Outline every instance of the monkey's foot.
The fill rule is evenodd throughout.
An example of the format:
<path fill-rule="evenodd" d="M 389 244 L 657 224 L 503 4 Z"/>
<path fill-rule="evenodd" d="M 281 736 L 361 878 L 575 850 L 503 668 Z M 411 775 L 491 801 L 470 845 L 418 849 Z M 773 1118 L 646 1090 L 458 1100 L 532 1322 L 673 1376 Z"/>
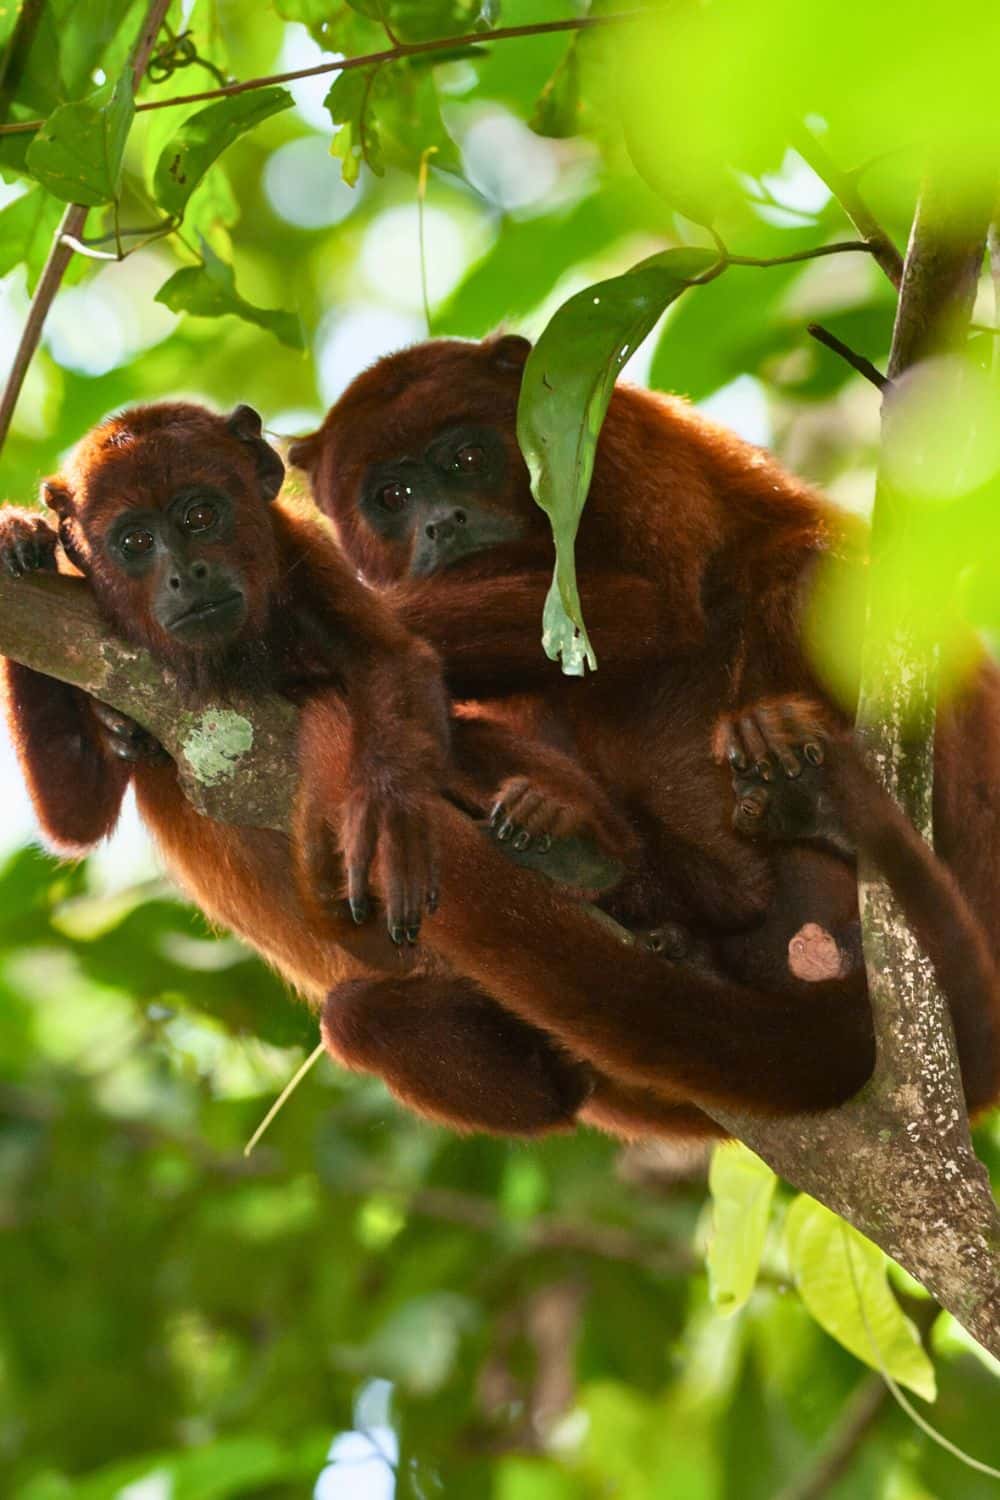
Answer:
<path fill-rule="evenodd" d="M 732 785 L 735 802 L 733 825 L 741 834 L 774 840 L 824 842 L 846 856 L 854 854 L 830 801 L 824 764 L 829 740 L 823 707 L 804 698 L 792 697 L 765 700 L 737 714 L 724 716 L 717 722 L 712 749 L 717 763 L 728 762 L 733 772 Z"/>
<path fill-rule="evenodd" d="M 605 848 L 597 831 L 591 827 L 586 813 L 558 793 L 527 777 L 513 777 L 503 783 L 489 817 L 489 831 L 502 847 L 504 854 L 519 866 L 537 871 L 557 882 L 596 892 L 612 889 L 621 880 L 624 870 L 623 863 Z"/>

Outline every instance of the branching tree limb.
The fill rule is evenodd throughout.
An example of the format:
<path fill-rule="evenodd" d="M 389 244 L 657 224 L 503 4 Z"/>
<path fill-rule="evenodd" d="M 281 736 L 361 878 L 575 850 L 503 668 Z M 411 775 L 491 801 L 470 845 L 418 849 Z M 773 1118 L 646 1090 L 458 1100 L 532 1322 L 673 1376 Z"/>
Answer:
<path fill-rule="evenodd" d="M 875 1074 L 861 1093 L 836 1112 L 776 1122 L 731 1115 L 723 1121 L 790 1181 L 834 1209 L 903 1264 L 993 1353 L 1000 1353 L 1000 1221 L 984 1168 L 973 1153 L 947 1004 L 887 887 L 862 867 L 860 895 L 877 1053 Z M 890 564 L 893 534 L 906 506 L 881 473 L 876 489 L 869 613 L 880 621 L 871 639 L 892 641 L 888 655 L 870 650 L 864 666 L 858 732 L 874 767 L 918 828 L 931 829 L 936 667 L 916 650 L 914 624 L 925 601 L 900 595 Z M 908 249 L 888 373 L 897 384 L 915 362 L 948 347 L 968 323 L 985 246 L 990 204 L 960 197 L 934 179 L 924 187 Z M 895 394 L 884 403 L 883 432 L 893 423 Z"/>
<path fill-rule="evenodd" d="M 1000 1352 L 1000 1236 L 983 1170 L 971 1151 L 957 1076 L 949 1072 L 927 1104 L 922 1080 L 897 1090 L 885 1059 L 897 1040 L 891 1030 L 877 1076 L 858 1098 L 838 1111 L 778 1121 L 728 1115 L 722 1120 L 796 1185 L 810 1192 L 874 1238 L 919 1279 L 993 1352 Z M 219 820 L 285 829 L 294 782 L 295 711 L 281 698 L 257 698 L 195 713 L 182 707 L 173 683 L 146 653 L 112 638 L 101 624 L 84 582 L 68 578 L 37 574 L 15 581 L 0 576 L 0 648 L 13 659 L 87 690 L 137 719 L 162 741 L 177 762 L 187 792 L 197 806 Z M 938 1066 L 934 1030 L 921 1025 L 912 1044 L 905 1037 L 900 1045 L 908 1067 L 918 1068 Z M 943 1123 L 926 1115 L 925 1108 L 952 1112 Z"/>

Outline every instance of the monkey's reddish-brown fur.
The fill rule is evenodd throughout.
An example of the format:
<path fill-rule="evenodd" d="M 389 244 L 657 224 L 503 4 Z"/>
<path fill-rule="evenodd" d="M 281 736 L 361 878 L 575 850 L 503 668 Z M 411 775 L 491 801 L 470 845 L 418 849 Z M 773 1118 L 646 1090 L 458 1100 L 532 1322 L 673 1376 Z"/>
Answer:
<path fill-rule="evenodd" d="M 644 838 L 646 874 L 618 897 L 617 912 L 643 920 L 673 918 L 709 932 L 732 972 L 758 989 L 653 967 L 644 955 L 623 955 L 616 974 L 594 951 L 599 936 L 568 938 L 566 924 L 539 910 L 534 950 L 502 948 L 505 971 L 490 981 L 494 994 L 595 1066 L 664 1097 L 778 1111 L 832 1104 L 865 1079 L 872 1063 L 870 1021 L 863 975 L 808 985 L 787 974 L 774 986 L 774 959 L 806 921 L 830 928 L 857 913 L 853 874 L 846 862 L 813 849 L 765 850 L 732 830 L 728 774 L 710 761 L 713 727 L 720 713 L 766 697 L 793 695 L 825 700 L 802 647 L 802 611 L 818 565 L 830 553 L 861 560 L 864 530 L 783 471 L 773 460 L 703 418 L 684 403 L 623 386 L 616 389 L 601 436 L 577 548 L 582 601 L 601 670 L 584 680 L 567 680 L 539 649 L 539 621 L 551 577 L 552 551 L 547 522 L 534 505 L 514 435 L 520 374 L 494 341 L 477 344 L 441 340 L 387 358 L 353 382 L 316 434 L 292 448 L 350 556 L 368 577 L 383 584 L 406 623 L 441 652 L 452 692 L 482 700 L 525 691 L 539 695 L 569 750 L 630 814 Z M 847 821 L 879 816 L 874 827 L 850 830 L 886 864 L 949 989 L 969 1100 L 978 1107 L 996 1096 L 1000 1082 L 1000 1003 L 993 960 L 1000 934 L 1000 786 L 1000 677 L 985 659 L 959 698 L 941 711 L 936 746 L 935 832 L 943 868 L 893 818 L 846 748 L 839 792 Z M 410 558 L 369 529 L 358 507 L 359 488 L 371 463 L 422 454 L 437 431 L 461 423 L 489 425 L 505 434 L 509 478 L 499 504 L 525 520 L 526 536 L 425 579 L 406 578 Z M 464 972 L 478 978 L 488 956 L 451 955 Z M 951 935 L 967 960 L 965 979 L 948 951 Z M 931 889 L 948 902 L 935 926 Z M 845 718 L 825 699 L 834 726 Z"/>
<path fill-rule="evenodd" d="M 343 843 L 345 818 L 362 842 L 369 837 L 367 806 L 423 813 L 446 779 L 474 800 L 504 777 L 523 770 L 572 800 L 574 768 L 542 748 L 534 759 L 498 725 L 455 723 L 455 737 L 465 768 L 449 772 L 444 761 L 445 714 L 434 651 L 409 635 L 339 554 L 320 527 L 261 497 L 253 446 L 233 436 L 224 419 L 195 406 L 167 404 L 133 410 L 88 434 L 63 478 L 48 482 L 44 494 L 58 516 L 64 558 L 85 575 L 108 622 L 173 669 L 194 701 L 206 691 L 218 702 L 237 673 L 241 688 L 279 690 L 302 704 L 298 859 L 288 839 L 273 831 L 220 825 L 198 814 L 184 798 L 172 764 L 125 765 L 111 753 L 85 694 L 7 661 L 8 713 L 22 765 L 46 838 L 64 853 L 79 854 L 113 829 L 129 778 L 133 776 L 139 809 L 175 877 L 210 918 L 239 932 L 315 1003 L 327 999 L 326 1037 L 332 1051 L 350 1066 L 366 1066 L 364 1038 L 350 1036 L 351 1000 L 370 988 L 373 1007 L 390 999 L 406 1007 L 398 1074 L 388 1078 L 404 1099 L 433 1117 L 518 1133 L 570 1122 L 587 1085 L 580 1066 L 541 1038 L 536 1068 L 495 1079 L 484 1100 L 481 1077 L 467 1067 L 481 1037 L 505 1056 L 525 1058 L 531 1029 L 451 973 L 429 946 L 389 988 L 372 984 L 383 968 L 400 969 L 397 954 L 372 925 L 360 930 L 332 913 L 322 891 L 304 905 L 295 874 L 309 874 L 318 833 Z M 105 534 L 122 509 L 156 510 L 193 482 L 216 486 L 238 503 L 233 537 L 219 543 L 245 583 L 250 612 L 236 648 L 194 652 L 162 627 L 152 613 L 149 580 L 123 574 L 105 544 Z M 383 893 L 402 882 L 434 842 L 437 820 L 403 828 L 396 848 L 381 851 L 374 870 Z M 39 566 L 50 565 L 58 539 L 35 514 L 6 510 L 0 518 L 0 549 L 23 531 L 40 540 Z M 432 1049 L 439 1077 L 426 1077 L 418 1058 Z M 493 870 L 481 920 L 487 924 L 489 897 L 504 890 Z M 339 889 L 344 874 L 333 845 L 331 878 Z M 423 1040 L 412 1061 L 405 1050 L 416 1036 Z M 337 1050 L 338 1026 L 351 1046 Z M 522 900 L 530 901 L 535 882 L 529 877 Z"/>

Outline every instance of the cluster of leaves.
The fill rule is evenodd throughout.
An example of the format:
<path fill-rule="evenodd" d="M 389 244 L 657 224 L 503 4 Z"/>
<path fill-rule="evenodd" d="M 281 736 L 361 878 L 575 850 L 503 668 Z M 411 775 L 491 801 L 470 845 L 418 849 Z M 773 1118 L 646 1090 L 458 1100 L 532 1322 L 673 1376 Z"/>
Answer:
<path fill-rule="evenodd" d="M 668 1491 L 682 1500 L 767 1500 L 808 1462 L 864 1373 L 842 1344 L 871 1361 L 835 1263 L 844 1253 L 839 1222 L 805 1198 L 787 1208 L 783 1236 L 764 1233 L 775 1183 L 748 1152 L 727 1147 L 712 1168 L 717 1217 L 709 1270 L 715 1302 L 738 1317 L 717 1318 L 690 1246 L 701 1237 L 703 1181 L 650 1178 L 649 1191 L 617 1180 L 613 1144 L 593 1134 L 548 1140 L 530 1150 L 485 1140 L 459 1140 L 397 1111 L 379 1085 L 320 1066 L 248 1161 L 241 1147 L 297 1053 L 312 1042 L 312 1024 L 258 963 L 164 895 L 109 899 L 90 894 L 86 876 L 26 850 L 0 871 L 0 1280 L 15 1292 L 0 1301 L 0 1487 L 15 1500 L 106 1500 L 148 1492 L 198 1500 L 302 1496 L 323 1471 L 350 1486 L 352 1467 L 381 1449 L 397 1467 L 396 1494 L 511 1500 L 595 1500 L 610 1493 L 639 1500 Z M 956 1471 L 890 1409 L 836 1497 L 877 1500 L 892 1473 L 898 1494 L 953 1495 Z M 937 1423 L 985 1459 L 1000 1459 L 991 1374 L 942 1327 L 936 1345 Z M 931 1368 L 886 1286 L 883 1263 L 852 1236 L 858 1283 L 883 1360 L 915 1390 L 932 1395 Z M 964 1476 L 962 1496 L 987 1499 L 990 1481 Z M 1000 1139 L 984 1138 L 984 1153 L 1000 1168 Z M 561 1308 L 563 1334 L 554 1343 L 545 1327 Z M 818 1323 L 788 1289 L 794 1277 Z"/>

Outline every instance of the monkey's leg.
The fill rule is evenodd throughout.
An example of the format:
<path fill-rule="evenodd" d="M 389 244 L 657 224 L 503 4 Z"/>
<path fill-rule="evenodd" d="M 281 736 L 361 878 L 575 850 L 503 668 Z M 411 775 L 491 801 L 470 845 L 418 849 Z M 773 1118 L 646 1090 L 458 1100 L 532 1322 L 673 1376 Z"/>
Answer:
<path fill-rule="evenodd" d="M 574 1060 L 541 1032 L 500 1008 L 472 982 L 444 977 L 396 977 L 377 980 L 349 980 L 331 991 L 322 1007 L 321 1030 L 328 1052 L 345 1065 L 381 1076 L 395 1096 L 422 1115 L 455 1129 L 518 1136 L 533 1136 L 574 1126 L 576 1113 L 592 1089 L 592 1070 Z"/>

